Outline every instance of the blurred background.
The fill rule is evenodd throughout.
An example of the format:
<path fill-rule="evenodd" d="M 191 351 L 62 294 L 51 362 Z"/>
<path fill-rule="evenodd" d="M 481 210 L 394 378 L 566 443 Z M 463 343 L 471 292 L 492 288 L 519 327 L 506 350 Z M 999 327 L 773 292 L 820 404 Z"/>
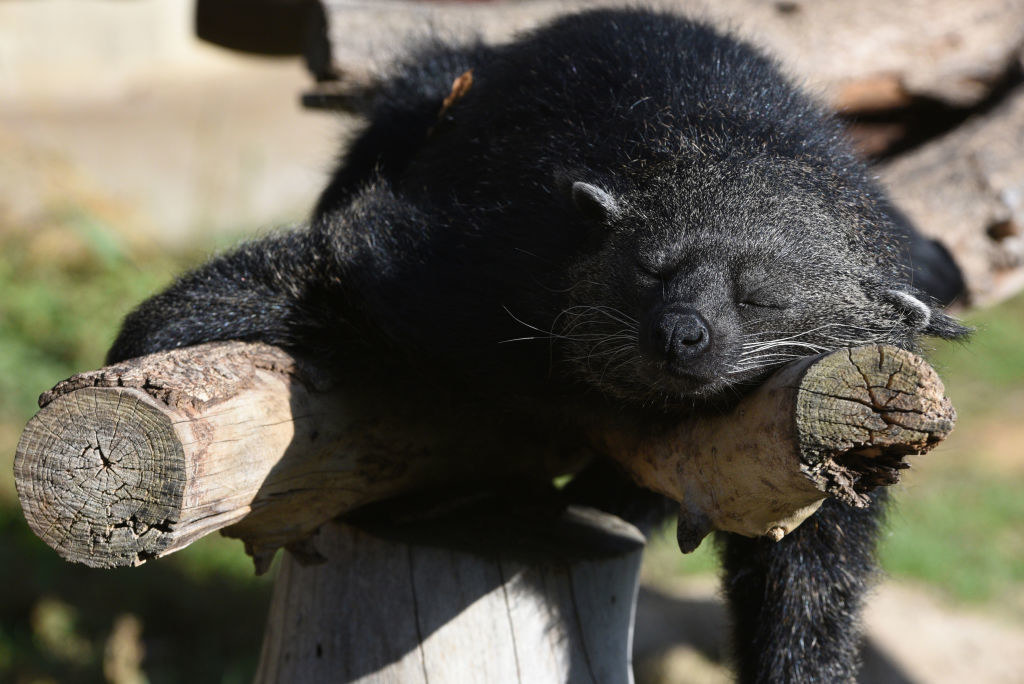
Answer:
<path fill-rule="evenodd" d="M 352 41 L 337 38 L 344 26 L 312 2 L 259 2 L 274 20 L 225 31 L 219 10 L 238 13 L 238 2 L 206 3 L 206 37 L 262 56 L 213 45 L 197 38 L 195 4 L 178 0 L 0 0 L 0 564 L 0 682 L 242 682 L 252 679 L 274 572 L 257 578 L 240 542 L 214 537 L 136 569 L 104 571 L 69 565 L 29 532 L 21 513 L 11 474 L 16 441 L 41 392 L 77 371 L 99 367 L 123 315 L 179 272 L 242 238 L 305 218 L 356 118 L 335 108 L 350 106 L 369 69 L 397 47 L 393 31 L 427 21 L 404 3 L 323 3 L 331 12 L 350 11 Z M 1024 297 L 1016 296 L 1024 179 L 1004 170 L 996 184 L 1009 214 L 983 217 L 981 230 L 1001 251 L 977 273 L 1003 262 L 993 284 L 974 278 L 977 303 L 963 315 L 978 331 L 968 345 L 941 345 L 930 353 L 961 416 L 955 435 L 934 452 L 917 460 L 896 491 L 881 555 L 886 574 L 868 609 L 868 662 L 863 682 L 1024 682 Z M 878 82 L 869 94 L 810 81 L 849 121 L 857 143 L 886 178 L 920 177 L 940 146 L 968 135 L 975 145 L 985 126 L 1002 117 L 1018 127 L 994 138 L 1015 158 L 1024 156 L 1021 61 L 1024 25 L 1016 43 L 989 38 L 990 75 L 972 96 L 912 89 L 912 79 Z M 646 558 L 636 646 L 639 682 L 729 682 L 711 543 L 684 558 L 667 533 L 653 542 Z M 462 22 L 500 36 L 564 5 L 556 2 L 512 2 L 511 15 L 461 4 L 452 10 Z M 929 194 L 909 181 L 892 192 L 899 202 L 927 217 Z M 801 3 L 755 3 L 786 22 L 804 15 Z M 800 54 L 786 61 L 802 77 Z M 265 36 L 274 22 L 280 29 L 272 41 Z"/>

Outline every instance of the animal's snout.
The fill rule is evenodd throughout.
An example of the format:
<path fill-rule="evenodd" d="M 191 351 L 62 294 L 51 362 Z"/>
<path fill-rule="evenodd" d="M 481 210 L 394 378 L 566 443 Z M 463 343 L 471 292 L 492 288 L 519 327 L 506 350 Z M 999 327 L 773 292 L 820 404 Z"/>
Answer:
<path fill-rule="evenodd" d="M 705 352 L 710 347 L 711 335 L 709 325 L 702 315 L 694 308 L 678 305 L 665 306 L 652 316 L 648 325 L 643 346 L 649 354 L 671 363 L 684 363 L 696 358 Z"/>

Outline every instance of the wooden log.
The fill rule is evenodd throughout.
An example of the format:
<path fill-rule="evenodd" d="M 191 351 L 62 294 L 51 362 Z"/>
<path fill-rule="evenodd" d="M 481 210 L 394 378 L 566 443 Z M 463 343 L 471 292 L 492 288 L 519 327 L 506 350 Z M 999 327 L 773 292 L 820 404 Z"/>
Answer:
<path fill-rule="evenodd" d="M 990 305 L 1024 290 L 1024 157 L 1021 153 L 1024 142 L 1024 87 L 1019 86 L 996 108 L 982 117 L 976 117 L 949 134 L 895 160 L 881 169 L 881 177 L 896 202 L 925 234 L 941 240 L 951 251 L 964 274 L 969 305 Z"/>
<path fill-rule="evenodd" d="M 132 565 L 172 552 L 217 529 L 243 539 L 261 568 L 278 547 L 299 543 L 324 522 L 364 505 L 416 490 L 524 477 L 538 482 L 578 470 L 589 455 L 585 443 L 615 458 L 639 481 L 682 502 L 684 535 L 694 545 L 710 527 L 778 538 L 800 523 L 826 494 L 860 505 L 865 489 L 894 482 L 905 455 L 929 450 L 950 431 L 955 416 L 936 374 L 923 361 L 901 349 L 871 347 L 804 361 L 784 370 L 728 414 L 692 415 L 662 430 L 639 430 L 631 421 L 580 422 L 578 432 L 564 425 L 566 416 L 531 429 L 541 416 L 489 419 L 486 411 L 468 421 L 464 408 L 435 395 L 407 400 L 366 390 L 329 389 L 323 377 L 279 349 L 257 344 L 217 343 L 157 354 L 73 377 L 40 397 L 41 411 L 28 423 L 17 448 L 14 477 L 29 526 L 66 559 L 100 567 Z"/>
<path fill-rule="evenodd" d="M 615 553 L 531 551 L 506 540 L 481 538 L 467 550 L 425 545 L 421 542 L 382 537 L 338 523 L 327 523 L 309 542 L 324 562 L 311 566 L 286 553 L 275 584 L 256 682 L 454 682 L 469 681 L 529 684 L 568 682 L 631 683 L 632 629 L 639 568 L 645 540 L 640 531 L 607 514 L 591 510 L 569 512 L 622 550 Z M 485 552 L 499 544 L 501 551 Z"/>
<path fill-rule="evenodd" d="M 728 414 L 694 417 L 652 434 L 619 425 L 597 433 L 606 441 L 606 452 L 619 461 L 641 484 L 681 502 L 677 534 L 681 550 L 690 552 L 714 529 L 779 540 L 816 511 L 827 494 L 859 508 L 869 505 L 868 491 L 898 482 L 900 471 L 908 467 L 904 457 L 929 451 L 952 431 L 956 414 L 935 371 L 924 360 L 902 349 L 882 345 L 855 348 L 801 360 L 782 368 Z"/>
<path fill-rule="evenodd" d="M 446 401 L 410 405 L 365 390 L 353 398 L 344 392 L 328 392 L 325 377 L 281 350 L 262 344 L 214 343 L 144 357 L 68 379 L 40 397 L 41 411 L 29 422 L 18 445 L 14 475 L 29 527 L 66 559 L 98 567 L 135 565 L 177 550 L 208 533 L 229 526 L 228 534 L 242 538 L 261 568 L 279 547 L 302 540 L 327 520 L 359 506 L 421 488 L 482 478 L 491 462 L 509 464 L 505 476 L 527 471 L 544 478 L 568 471 L 581 456 L 555 442 L 524 455 L 504 441 L 491 444 L 494 427 L 484 422 L 452 423 Z"/>

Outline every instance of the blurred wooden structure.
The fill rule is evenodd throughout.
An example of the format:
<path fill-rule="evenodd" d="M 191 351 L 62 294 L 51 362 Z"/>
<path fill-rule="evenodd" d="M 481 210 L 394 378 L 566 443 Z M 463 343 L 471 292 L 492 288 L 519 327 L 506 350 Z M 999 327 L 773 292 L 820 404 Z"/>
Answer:
<path fill-rule="evenodd" d="M 699 17 L 734 31 L 778 57 L 786 69 L 849 122 L 851 139 L 868 156 L 886 161 L 881 172 L 891 194 L 925 234 L 945 242 L 961 266 L 967 286 L 967 305 L 991 305 L 1024 289 L 1024 68 L 1024 0 L 917 0 L 895 3 L 884 0 L 717 0 L 658 0 L 653 5 Z M 365 113 L 371 104 L 377 69 L 419 37 L 432 32 L 455 38 L 479 35 L 490 41 L 503 41 L 564 11 L 621 4 L 620 0 L 487 0 L 475 2 L 406 0 L 198 0 L 197 29 L 200 36 L 219 44 L 266 54 L 302 53 L 316 84 L 302 98 L 307 106 Z"/>

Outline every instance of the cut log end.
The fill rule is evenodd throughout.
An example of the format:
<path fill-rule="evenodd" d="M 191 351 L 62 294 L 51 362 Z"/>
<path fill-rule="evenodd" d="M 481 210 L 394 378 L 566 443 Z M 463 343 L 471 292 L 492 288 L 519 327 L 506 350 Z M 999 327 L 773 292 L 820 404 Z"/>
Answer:
<path fill-rule="evenodd" d="M 642 432 L 633 425 L 596 427 L 595 433 L 606 451 L 618 460 L 636 481 L 681 503 L 677 536 L 681 551 L 691 552 L 712 529 L 779 541 L 815 512 L 828 495 L 860 508 L 869 505 L 871 490 L 896 483 L 909 455 L 926 453 L 948 435 L 955 423 L 955 413 L 933 368 L 910 351 L 879 345 L 841 350 L 784 366 L 728 413 L 689 416 L 662 431 Z"/>
<path fill-rule="evenodd" d="M 169 418 L 148 395 L 133 389 L 84 389 L 54 398 L 49 410 L 40 412 L 29 422 L 18 443 L 15 459 L 15 477 L 27 522 L 32 530 L 67 560 L 95 567 L 114 567 L 140 564 L 165 552 L 169 543 L 166 533 L 174 523 L 173 514 L 179 509 L 186 482 L 183 451 Z"/>
<path fill-rule="evenodd" d="M 919 357 L 905 350 L 887 346 L 855 348 L 826 356 L 808 370 L 800 383 L 795 420 L 802 472 L 822 491 L 851 505 L 863 507 L 868 505 L 871 490 L 898 482 L 901 471 L 909 467 L 906 457 L 927 452 L 949 435 L 955 423 L 956 414 L 935 371 Z"/>

